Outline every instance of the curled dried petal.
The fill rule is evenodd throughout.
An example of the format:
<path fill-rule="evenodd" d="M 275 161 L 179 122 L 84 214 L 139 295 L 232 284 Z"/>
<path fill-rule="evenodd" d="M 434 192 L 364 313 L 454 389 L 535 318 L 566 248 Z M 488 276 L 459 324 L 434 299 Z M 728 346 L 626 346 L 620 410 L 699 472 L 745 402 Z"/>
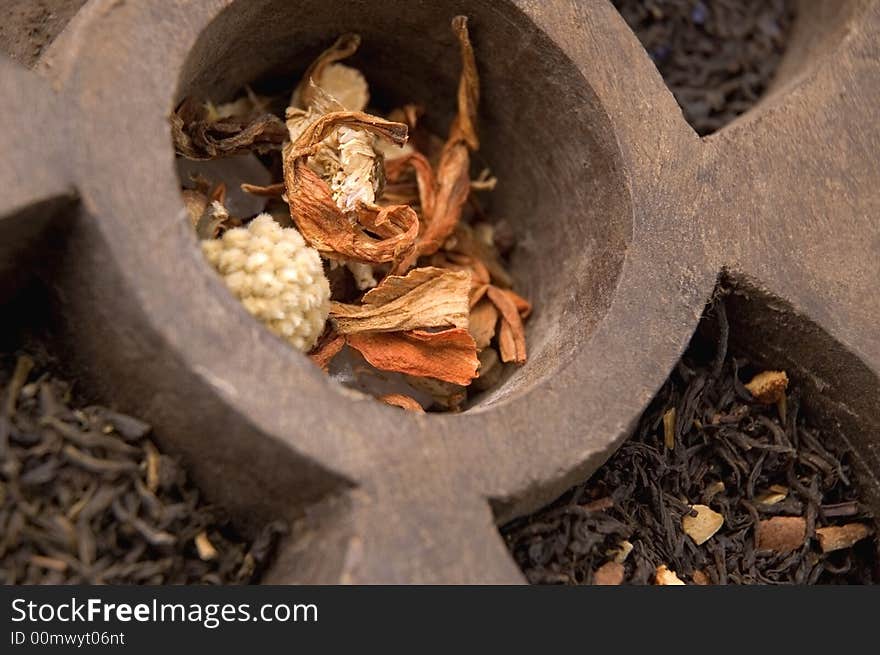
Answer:
<path fill-rule="evenodd" d="M 389 405 L 418 413 L 424 413 L 424 408 L 416 400 L 409 396 L 402 394 L 389 394 L 379 397 L 379 400 Z"/>
<path fill-rule="evenodd" d="M 406 276 L 388 276 L 374 289 L 365 294 L 360 305 L 331 303 L 331 319 L 337 332 L 341 334 L 370 331 L 392 332 L 426 328 L 468 327 L 468 293 L 470 285 L 470 276 L 465 272 L 426 267 L 411 270 Z"/>
<path fill-rule="evenodd" d="M 474 340 L 465 328 L 455 328 L 439 332 L 414 331 L 391 333 L 362 333 L 347 335 L 346 340 L 349 345 L 360 352 L 369 363 L 380 370 L 393 371 L 419 377 L 431 378 L 460 385 L 468 385 L 476 377 L 479 364 Z"/>
<path fill-rule="evenodd" d="M 488 297 L 500 311 L 502 318 L 499 334 L 499 343 L 502 361 L 522 364 L 526 362 L 527 356 L 524 328 L 518 307 L 507 291 L 490 285 L 486 291 Z"/>
<path fill-rule="evenodd" d="M 323 139 L 338 127 L 345 126 L 365 130 L 395 142 L 404 143 L 407 137 L 406 125 L 394 123 L 360 112 L 333 112 L 320 118 L 305 128 L 296 141 L 286 148 L 284 154 L 284 179 L 293 220 L 308 243 L 329 258 L 351 260 L 366 263 L 395 262 L 407 257 L 412 250 L 419 230 L 418 217 L 410 207 L 403 205 L 380 207 L 359 203 L 354 219 L 338 207 L 327 184 L 307 166 L 306 159 L 317 152 Z M 378 239 L 367 233 L 364 228 L 379 235 Z"/>
<path fill-rule="evenodd" d="M 313 80 L 318 84 L 328 66 L 351 56 L 357 51 L 361 43 L 360 35 L 349 33 L 339 37 L 336 42 L 315 59 L 306 71 L 302 79 L 294 92 L 291 102 L 291 106 L 304 108 L 312 105 L 312 95 L 314 91 Z"/>
<path fill-rule="evenodd" d="M 469 323 L 468 328 L 474 339 L 479 350 L 486 348 L 494 337 L 499 316 L 498 311 L 494 304 L 484 299 L 476 305 L 471 311 L 469 318 Z"/>

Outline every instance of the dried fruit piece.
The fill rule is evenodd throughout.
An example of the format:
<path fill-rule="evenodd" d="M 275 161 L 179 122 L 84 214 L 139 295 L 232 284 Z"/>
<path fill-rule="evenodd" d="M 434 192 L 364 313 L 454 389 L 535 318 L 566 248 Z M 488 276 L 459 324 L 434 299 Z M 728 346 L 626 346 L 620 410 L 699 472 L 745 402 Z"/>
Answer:
<path fill-rule="evenodd" d="M 841 526 L 829 526 L 816 529 L 816 536 L 819 542 L 820 547 L 823 553 L 827 553 L 852 547 L 852 546 L 874 533 L 870 526 L 860 523 L 851 523 Z"/>
<path fill-rule="evenodd" d="M 788 487 L 780 485 L 771 485 L 768 490 L 755 497 L 755 501 L 761 504 L 770 505 L 776 504 L 783 501 L 787 498 L 789 491 Z"/>
<path fill-rule="evenodd" d="M 691 510 L 696 511 L 698 515 L 694 516 L 687 514 L 682 519 L 682 527 L 685 533 L 692 538 L 697 545 L 701 545 L 709 539 L 723 526 L 724 522 L 723 516 L 705 505 L 691 505 Z"/>
<path fill-rule="evenodd" d="M 217 558 L 218 552 L 210 541 L 206 532 L 202 530 L 194 539 L 199 558 L 204 561 L 209 561 Z"/>
<path fill-rule="evenodd" d="M 439 332 L 414 331 L 395 333 L 358 333 L 345 336 L 347 343 L 361 353 L 368 362 L 378 369 L 399 372 L 418 377 L 426 377 L 461 385 L 468 385 L 476 377 L 479 361 L 476 355 L 476 346 L 473 339 L 465 328 L 456 328 Z"/>
<path fill-rule="evenodd" d="M 711 580 L 705 572 L 701 570 L 695 570 L 692 576 L 692 580 L 694 584 L 702 586 L 711 585 Z"/>
<path fill-rule="evenodd" d="M 778 402 L 785 394 L 788 384 L 788 379 L 787 374 L 783 371 L 765 371 L 754 376 L 750 382 L 745 385 L 745 387 L 759 403 L 771 405 Z"/>
<path fill-rule="evenodd" d="M 617 586 L 622 584 L 625 574 L 625 570 L 622 564 L 615 561 L 610 561 L 605 563 L 596 570 L 593 577 L 593 584 L 600 586 Z"/>
<path fill-rule="evenodd" d="M 789 517 L 777 516 L 769 519 L 760 521 L 757 531 L 758 550 L 768 550 L 783 554 L 791 552 L 799 548 L 804 544 L 806 537 L 806 520 L 802 517 Z"/>
<path fill-rule="evenodd" d="M 399 332 L 418 329 L 456 327 L 465 329 L 468 325 L 468 293 L 470 286 L 470 276 L 462 272 L 427 267 L 412 270 L 406 276 L 388 276 L 374 289 L 365 294 L 360 305 L 331 303 L 330 316 L 336 330 L 339 334 L 352 334 L 358 332 Z"/>
<path fill-rule="evenodd" d="M 680 585 L 685 585 L 686 583 L 681 580 L 677 575 L 675 571 L 670 570 L 666 565 L 661 565 L 656 568 L 655 577 L 655 584 L 663 586 Z"/>

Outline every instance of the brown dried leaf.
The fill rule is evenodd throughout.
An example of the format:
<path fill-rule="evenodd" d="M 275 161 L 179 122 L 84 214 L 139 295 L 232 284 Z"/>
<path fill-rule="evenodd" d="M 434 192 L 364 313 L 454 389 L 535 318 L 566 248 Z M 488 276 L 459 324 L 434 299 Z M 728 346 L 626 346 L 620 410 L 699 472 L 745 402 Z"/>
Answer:
<path fill-rule="evenodd" d="M 476 377 L 479 364 L 474 341 L 465 328 L 455 328 L 439 332 L 414 331 L 395 333 L 362 333 L 346 335 L 346 340 L 349 345 L 359 351 L 370 364 L 381 370 L 401 372 L 412 376 L 432 378 L 460 385 L 468 385 Z"/>
<path fill-rule="evenodd" d="M 187 159 L 203 160 L 227 157 L 246 152 L 266 153 L 279 150 L 288 138 L 288 131 L 285 123 L 273 114 L 265 113 L 251 119 L 235 117 L 218 120 L 210 120 L 204 109 L 191 99 L 187 99 L 171 117 L 172 134 L 176 152 Z"/>
<path fill-rule="evenodd" d="M 851 523 L 841 526 L 829 526 L 816 529 L 816 535 L 821 549 L 823 553 L 827 553 L 852 547 L 855 544 L 873 534 L 873 530 L 868 526 L 861 523 Z"/>
<path fill-rule="evenodd" d="M 406 258 L 413 249 L 419 228 L 418 218 L 413 209 L 404 205 L 381 207 L 360 204 L 355 216 L 348 215 L 335 204 L 330 187 L 308 167 L 306 159 L 317 152 L 324 138 L 339 126 L 346 126 L 364 130 L 399 143 L 407 141 L 406 125 L 391 122 L 359 112 L 334 112 L 323 116 L 308 126 L 295 142 L 285 149 L 283 157 L 285 185 L 292 217 L 300 232 L 308 243 L 329 258 L 349 260 L 365 263 L 393 262 Z M 378 240 L 366 231 L 379 235 Z"/>
<path fill-rule="evenodd" d="M 335 302 L 331 304 L 330 316 L 336 330 L 339 334 L 350 334 L 358 332 L 397 332 L 428 328 L 468 328 L 468 294 L 470 286 L 470 277 L 467 273 L 431 267 L 412 269 L 406 276 L 388 276 L 374 289 L 365 294 L 360 305 L 354 305 Z"/>
<path fill-rule="evenodd" d="M 508 291 L 494 286 L 489 286 L 486 292 L 487 296 L 495 305 L 501 313 L 502 319 L 499 331 L 499 344 L 502 362 L 514 362 L 518 364 L 526 363 L 527 357 L 524 328 L 517 304 Z"/>
<path fill-rule="evenodd" d="M 476 343 L 478 350 L 482 350 L 488 346 L 494 337 L 499 316 L 498 310 L 493 303 L 487 300 L 482 300 L 471 310 L 469 320 L 468 328 Z"/>
<path fill-rule="evenodd" d="M 757 531 L 758 550 L 768 550 L 784 554 L 794 551 L 803 545 L 806 537 L 806 520 L 802 517 L 793 517 L 777 516 L 769 519 L 760 521 Z"/>
<path fill-rule="evenodd" d="M 409 396 L 401 394 L 389 394 L 379 397 L 379 400 L 389 405 L 401 408 L 410 411 L 420 413 L 424 413 L 424 408 L 414 399 Z"/>

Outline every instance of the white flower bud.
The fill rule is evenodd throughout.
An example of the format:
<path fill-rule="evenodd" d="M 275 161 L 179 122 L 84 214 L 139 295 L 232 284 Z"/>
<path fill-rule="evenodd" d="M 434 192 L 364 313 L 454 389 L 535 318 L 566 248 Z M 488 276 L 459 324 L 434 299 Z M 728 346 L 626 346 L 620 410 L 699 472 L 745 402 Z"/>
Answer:
<path fill-rule="evenodd" d="M 250 313 L 263 322 L 274 333 L 284 338 L 297 349 L 306 352 L 314 346 L 324 329 L 330 306 L 330 288 L 318 252 L 306 245 L 301 235 L 294 228 L 281 228 L 269 214 L 261 214 L 246 227 L 228 230 L 221 239 L 202 241 L 202 249 L 209 262 L 222 275 L 227 286 Z"/>

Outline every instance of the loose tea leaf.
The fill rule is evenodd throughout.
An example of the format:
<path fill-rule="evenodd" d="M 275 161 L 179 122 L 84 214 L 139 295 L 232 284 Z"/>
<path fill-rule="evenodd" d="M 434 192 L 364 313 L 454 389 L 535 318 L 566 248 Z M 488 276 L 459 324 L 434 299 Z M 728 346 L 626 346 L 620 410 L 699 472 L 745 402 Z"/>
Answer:
<path fill-rule="evenodd" d="M 9 382 L 0 391 L 0 398 L 6 398 L 0 418 L 0 583 L 9 584 L 229 584 L 255 581 L 268 563 L 284 527 L 279 524 L 268 525 L 259 539 L 251 544 L 237 536 L 218 510 L 209 506 L 188 480 L 177 461 L 160 453 L 149 439 L 150 426 L 137 419 L 98 406 L 78 407 L 70 403 L 70 386 L 48 374 L 35 375 L 33 359 L 21 356 Z M 0 354 L 0 380 L 7 378 L 9 358 Z"/>
<path fill-rule="evenodd" d="M 501 529 L 516 560 L 532 583 L 590 584 L 596 571 L 609 561 L 620 561 L 621 543 L 633 545 L 623 562 L 626 584 L 651 584 L 660 565 L 675 571 L 679 580 L 703 584 L 769 584 L 870 583 L 878 581 L 877 546 L 859 525 L 875 532 L 874 517 L 867 513 L 845 441 L 832 432 L 816 429 L 802 413 L 796 379 L 787 390 L 788 415 L 783 421 L 773 404 L 761 404 L 742 384 L 756 372 L 747 360 L 729 354 L 726 299 L 727 289 L 719 289 L 689 349 L 637 425 L 632 437 L 587 481 L 569 490 L 558 501 L 530 516 L 513 521 Z M 839 550 L 825 550 L 832 536 L 851 534 Z M 704 513 L 713 520 L 701 530 L 698 520 Z"/>

